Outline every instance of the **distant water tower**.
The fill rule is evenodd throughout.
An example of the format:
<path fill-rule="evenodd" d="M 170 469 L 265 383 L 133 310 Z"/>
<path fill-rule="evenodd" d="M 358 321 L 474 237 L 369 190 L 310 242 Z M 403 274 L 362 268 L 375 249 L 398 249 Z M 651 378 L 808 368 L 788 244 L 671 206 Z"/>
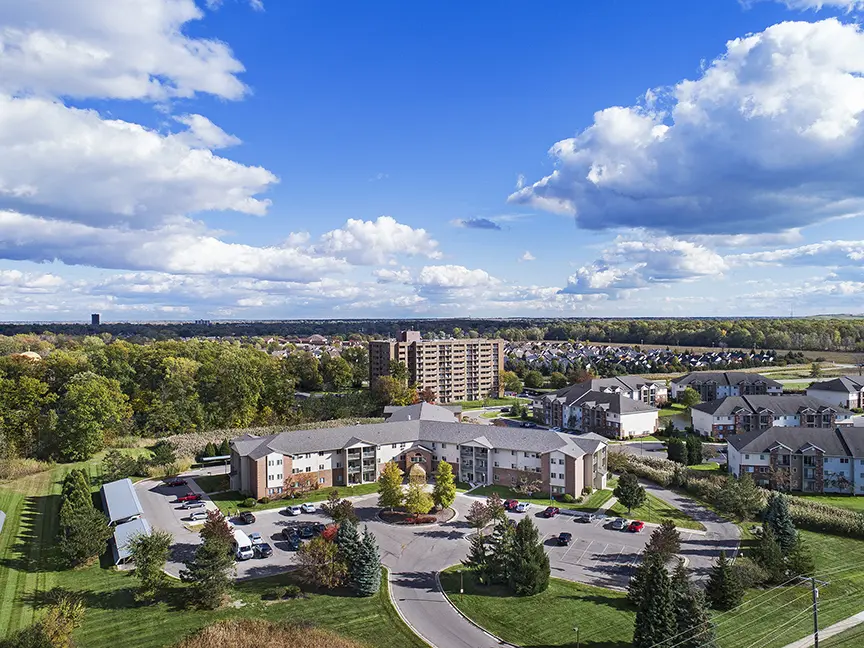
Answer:
<path fill-rule="evenodd" d="M 94 313 L 92 314 L 91 315 L 91 326 L 99 326 L 100 324 L 100 314 L 98 313 Z"/>

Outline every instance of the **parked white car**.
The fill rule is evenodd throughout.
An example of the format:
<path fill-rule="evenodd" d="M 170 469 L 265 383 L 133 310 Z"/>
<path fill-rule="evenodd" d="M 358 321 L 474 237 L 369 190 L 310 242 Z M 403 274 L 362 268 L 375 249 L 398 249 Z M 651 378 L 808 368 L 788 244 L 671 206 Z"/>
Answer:
<path fill-rule="evenodd" d="M 285 513 L 290 516 L 299 516 L 302 512 L 302 508 L 298 504 L 294 506 L 289 506 L 285 508 Z"/>
<path fill-rule="evenodd" d="M 192 521 L 199 521 L 206 520 L 208 516 L 207 511 L 197 511 L 192 513 L 188 518 Z"/>
<path fill-rule="evenodd" d="M 263 543 L 263 539 L 260 533 L 256 532 L 249 533 L 249 538 L 253 546 Z"/>
<path fill-rule="evenodd" d="M 304 513 L 313 513 L 317 510 L 316 509 L 315 505 L 311 503 L 305 503 L 301 505 L 301 508 Z"/>
<path fill-rule="evenodd" d="M 530 507 L 530 503 L 526 502 L 519 502 L 515 508 L 515 512 L 519 513 L 523 513 L 527 511 Z"/>

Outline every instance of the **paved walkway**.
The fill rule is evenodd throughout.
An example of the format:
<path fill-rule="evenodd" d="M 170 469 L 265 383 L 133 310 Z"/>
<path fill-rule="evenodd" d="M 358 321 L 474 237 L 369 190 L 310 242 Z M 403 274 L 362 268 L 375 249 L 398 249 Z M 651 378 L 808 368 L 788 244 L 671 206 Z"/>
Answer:
<path fill-rule="evenodd" d="M 859 613 L 832 625 L 819 631 L 819 640 L 823 641 L 846 630 L 850 629 L 864 623 L 864 611 Z M 811 634 L 805 638 L 787 645 L 783 648 L 807 648 L 814 645 L 813 635 Z"/>

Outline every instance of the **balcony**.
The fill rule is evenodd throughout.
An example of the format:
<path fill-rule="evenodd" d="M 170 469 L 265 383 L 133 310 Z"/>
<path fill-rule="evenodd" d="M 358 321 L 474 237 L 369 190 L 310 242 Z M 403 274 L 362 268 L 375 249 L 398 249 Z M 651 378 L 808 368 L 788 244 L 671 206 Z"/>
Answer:
<path fill-rule="evenodd" d="M 358 474 L 362 471 L 360 466 L 349 466 L 347 470 L 349 475 L 353 475 Z"/>

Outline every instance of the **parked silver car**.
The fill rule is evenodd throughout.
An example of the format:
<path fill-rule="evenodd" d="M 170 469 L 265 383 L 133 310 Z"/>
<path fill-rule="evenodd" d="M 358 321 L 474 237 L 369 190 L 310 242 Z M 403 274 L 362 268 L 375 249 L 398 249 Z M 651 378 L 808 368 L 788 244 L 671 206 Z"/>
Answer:
<path fill-rule="evenodd" d="M 625 530 L 628 526 L 628 520 L 619 517 L 614 519 L 611 524 L 611 528 L 615 530 Z"/>

